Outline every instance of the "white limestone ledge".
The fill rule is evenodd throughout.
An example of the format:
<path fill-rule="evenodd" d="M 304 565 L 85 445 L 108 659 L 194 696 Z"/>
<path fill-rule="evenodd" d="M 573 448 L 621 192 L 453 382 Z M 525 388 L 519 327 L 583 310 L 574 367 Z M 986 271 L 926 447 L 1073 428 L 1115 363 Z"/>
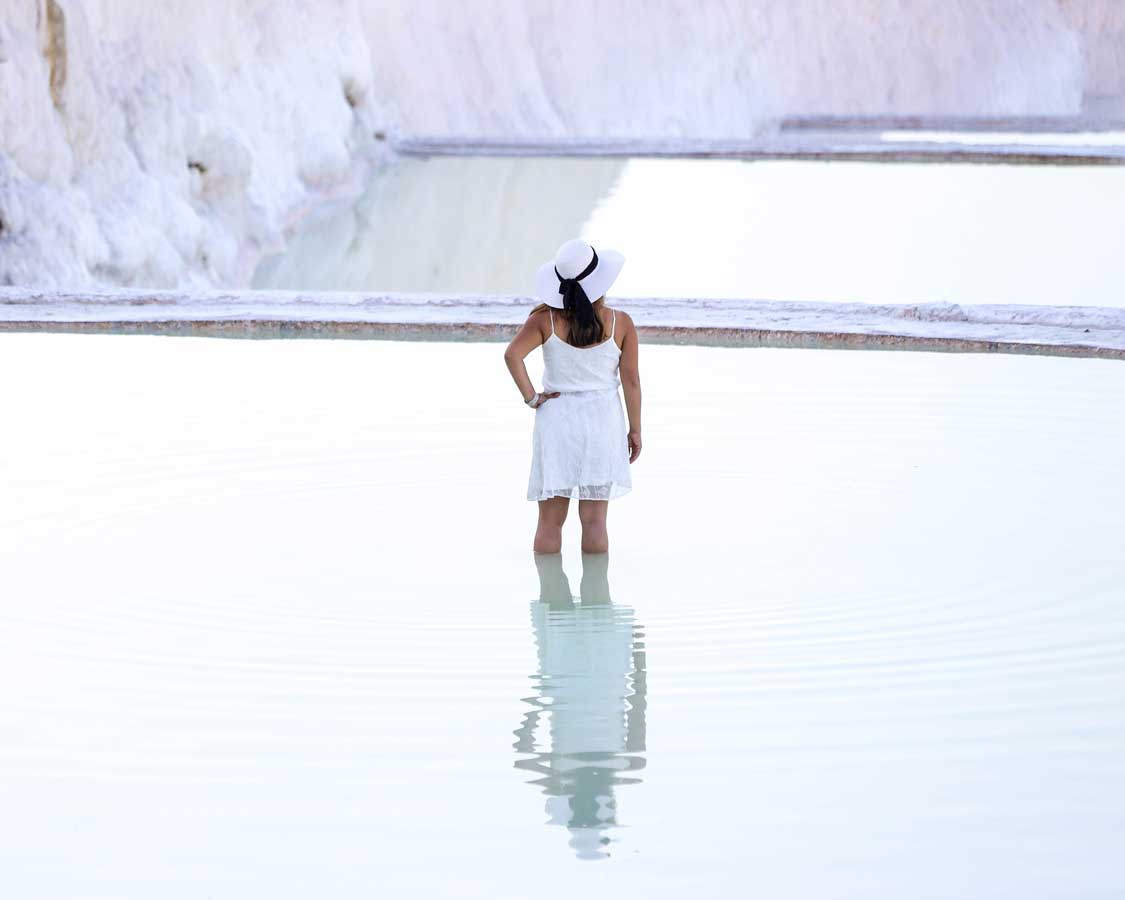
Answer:
<path fill-rule="evenodd" d="M 195 292 L 150 290 L 66 291 L 0 287 L 0 331 L 42 331 L 127 332 L 246 337 L 326 337 L 419 340 L 508 340 L 535 304 L 530 298 L 506 296 L 240 290 Z M 1022 353 L 1125 358 L 1125 308 L 1021 305 L 962 305 L 943 303 L 880 305 L 851 302 L 799 302 L 693 298 L 632 298 L 611 301 L 632 316 L 644 340 L 657 343 L 743 346 L 838 347 Z"/>
<path fill-rule="evenodd" d="M 416 157 L 443 156 L 546 156 L 731 158 L 749 160 L 839 160 L 843 161 L 989 163 L 1044 165 L 1125 165 L 1125 145 L 1119 132 L 1093 134 L 1088 140 L 1074 140 L 1063 134 L 1040 134 L 1029 140 L 1006 140 L 1003 134 L 962 137 L 936 135 L 927 139 L 891 139 L 880 133 L 838 129 L 810 130 L 793 129 L 751 140 L 656 139 L 522 138 L 463 136 L 392 135 L 391 146 L 399 155 Z"/>

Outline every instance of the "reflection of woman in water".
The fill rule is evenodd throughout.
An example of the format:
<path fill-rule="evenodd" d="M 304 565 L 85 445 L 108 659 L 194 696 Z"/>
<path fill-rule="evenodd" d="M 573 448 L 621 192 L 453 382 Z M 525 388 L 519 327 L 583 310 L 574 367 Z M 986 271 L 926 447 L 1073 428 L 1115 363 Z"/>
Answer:
<path fill-rule="evenodd" d="M 617 825 L 614 786 L 640 782 L 626 774 L 643 769 L 645 744 L 645 659 L 643 637 L 629 608 L 611 604 L 607 578 L 608 554 L 584 554 L 580 604 L 574 602 L 559 554 L 534 554 L 540 581 L 540 598 L 531 605 L 539 662 L 536 695 L 526 701 L 535 708 L 525 714 L 514 745 L 518 754 L 533 754 L 516 762 L 516 766 L 542 775 L 531 783 L 540 785 L 548 797 L 546 807 L 550 824 L 567 826 L 571 835 L 570 844 L 580 858 L 594 859 L 607 856 L 608 830 Z M 547 717 L 546 734 L 542 735 L 542 717 Z"/>

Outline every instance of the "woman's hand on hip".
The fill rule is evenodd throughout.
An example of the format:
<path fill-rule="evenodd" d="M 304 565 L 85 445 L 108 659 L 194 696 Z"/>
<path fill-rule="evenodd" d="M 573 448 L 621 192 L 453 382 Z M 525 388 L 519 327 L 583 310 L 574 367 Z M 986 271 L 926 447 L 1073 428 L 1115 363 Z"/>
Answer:
<path fill-rule="evenodd" d="M 548 400 L 559 396 L 561 392 L 555 391 L 557 392 L 543 393 L 539 393 L 539 398 L 532 408 L 537 409 L 541 406 Z"/>
<path fill-rule="evenodd" d="M 632 463 L 639 457 L 642 448 L 641 431 L 631 431 L 627 434 L 629 454 L 629 462 Z"/>

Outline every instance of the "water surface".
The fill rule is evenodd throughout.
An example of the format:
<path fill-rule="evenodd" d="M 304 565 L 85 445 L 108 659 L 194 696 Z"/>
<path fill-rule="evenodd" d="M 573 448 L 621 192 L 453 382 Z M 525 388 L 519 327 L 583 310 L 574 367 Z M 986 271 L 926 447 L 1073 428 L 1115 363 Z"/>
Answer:
<path fill-rule="evenodd" d="M 646 447 L 634 471 L 634 492 L 610 505 L 611 553 L 600 568 L 578 553 L 576 514 L 566 525 L 562 558 L 538 566 L 530 551 L 535 506 L 524 500 L 532 425 L 494 345 L 47 335 L 1 335 L 0 379 L 23 387 L 6 395 L 0 461 L 0 677 L 0 864 L 11 897 L 538 896 L 1060 898 L 1120 896 L 1125 810 L 1125 515 L 1125 365 L 1101 360 L 645 346 L 642 350 Z"/>
<path fill-rule="evenodd" d="M 378 173 L 359 202 L 325 209 L 299 226 L 285 254 L 265 260 L 253 280 L 256 287 L 528 295 L 535 266 L 573 235 L 625 252 L 628 262 L 612 293 L 619 297 L 692 297 L 890 303 L 936 302 L 1122 306 L 1125 302 L 1125 239 L 1120 216 L 1125 204 L 1125 166 L 1102 166 L 653 159 L 435 157 L 401 160 Z"/>

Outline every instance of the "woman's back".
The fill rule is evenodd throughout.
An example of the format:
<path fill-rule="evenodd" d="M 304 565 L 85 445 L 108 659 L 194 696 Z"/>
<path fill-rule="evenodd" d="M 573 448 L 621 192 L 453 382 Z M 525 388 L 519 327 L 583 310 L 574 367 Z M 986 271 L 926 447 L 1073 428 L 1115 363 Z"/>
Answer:
<path fill-rule="evenodd" d="M 621 353 L 615 339 L 616 311 L 610 310 L 611 316 L 609 336 L 600 343 L 585 347 L 576 347 L 566 342 L 556 333 L 554 311 L 549 309 L 551 324 L 551 335 L 543 345 L 544 364 L 543 387 L 546 392 L 594 391 L 616 389 L 619 385 L 619 365 Z"/>
<path fill-rule="evenodd" d="M 604 301 L 625 260 L 620 253 L 607 249 L 600 253 L 580 238 L 562 244 L 554 258 L 543 263 L 536 271 L 534 296 L 549 314 L 545 323 L 540 308 L 529 315 L 505 352 L 505 361 L 525 401 L 535 412 L 527 500 L 539 502 L 540 519 L 533 547 L 537 553 L 557 553 L 561 544 L 561 528 L 569 500 L 577 499 L 583 524 L 582 552 L 605 553 L 608 543 L 605 522 L 606 503 L 631 491 L 630 465 L 639 450 L 639 380 L 637 374 L 637 333 L 630 316 L 622 311 L 619 338 L 616 313 Z M 537 347 L 542 347 L 544 363 L 543 392 L 536 392 L 522 360 Z M 620 393 L 624 389 L 631 410 L 628 431 Z"/>

